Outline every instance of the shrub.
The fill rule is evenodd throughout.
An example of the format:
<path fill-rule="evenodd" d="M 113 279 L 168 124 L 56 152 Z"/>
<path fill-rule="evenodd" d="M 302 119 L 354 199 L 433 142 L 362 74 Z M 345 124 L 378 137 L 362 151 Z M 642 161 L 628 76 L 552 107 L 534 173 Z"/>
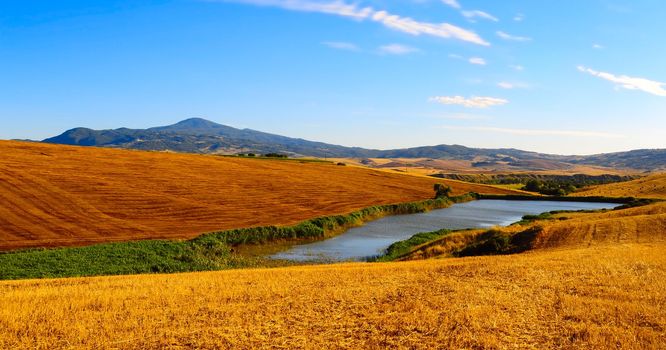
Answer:
<path fill-rule="evenodd" d="M 452 192 L 452 191 L 451 187 L 443 184 L 434 184 L 433 188 L 435 192 L 435 198 L 445 198 L 449 197 Z"/>

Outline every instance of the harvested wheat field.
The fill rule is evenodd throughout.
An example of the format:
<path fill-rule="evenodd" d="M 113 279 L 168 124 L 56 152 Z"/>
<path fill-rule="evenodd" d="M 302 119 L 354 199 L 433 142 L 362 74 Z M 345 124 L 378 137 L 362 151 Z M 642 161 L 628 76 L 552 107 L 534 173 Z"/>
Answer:
<path fill-rule="evenodd" d="M 494 229 L 511 238 L 519 233 L 535 229 L 536 234 L 528 242 L 524 242 L 525 247 L 530 249 L 591 247 L 600 245 L 619 244 L 662 243 L 666 241 L 666 201 L 657 201 L 650 204 L 626 209 L 595 212 L 568 212 L 555 214 L 546 219 L 522 225 L 515 225 Z M 587 191 L 576 192 L 576 195 L 616 196 L 620 197 L 635 196 L 660 199 L 666 198 L 662 190 L 666 184 L 666 175 L 657 175 L 616 184 L 598 185 Z M 437 257 L 447 257 L 466 246 L 479 242 L 486 230 L 468 230 L 454 233 L 414 248 L 410 253 L 403 256 L 400 260 L 414 260 Z M 646 183 L 650 184 L 649 189 L 641 192 L 638 190 L 646 188 Z"/>
<path fill-rule="evenodd" d="M 648 244 L 621 244 L 584 249 L 548 250 L 516 255 L 374 264 L 365 263 L 319 266 L 180 274 L 0 282 L 0 348 L 117 348 L 121 349 L 168 348 L 331 348 L 436 348 L 501 349 L 506 348 L 663 349 L 666 345 L 666 247 L 663 243 Z"/>
<path fill-rule="evenodd" d="M 155 238 L 191 238 L 207 231 L 266 225 L 287 225 L 322 215 L 341 214 L 368 206 L 420 200 L 433 197 L 432 183 L 447 181 L 375 171 L 356 167 L 348 167 L 325 163 L 239 158 L 63 146 L 21 142 L 0 141 L 0 250 L 26 247 L 79 245 L 115 241 Z M 455 195 L 473 191 L 483 193 L 510 193 L 509 190 L 451 181 Z"/>
<path fill-rule="evenodd" d="M 605 246 L 616 244 L 623 244 L 662 243 L 666 242 L 666 202 L 659 202 L 629 209 L 606 211 L 595 213 L 562 213 L 556 214 L 546 220 L 540 220 L 524 225 L 516 225 L 493 229 L 500 232 L 505 236 L 512 237 L 517 234 L 535 229 L 536 234 L 525 244 L 526 248 L 538 250 L 549 248 L 570 248 Z M 476 229 L 456 232 L 438 239 L 414 248 L 412 252 L 401 258 L 401 260 L 413 260 L 437 257 L 448 257 L 465 246 L 480 242 L 487 230 L 480 230 Z"/>
<path fill-rule="evenodd" d="M 630 181 L 596 186 L 590 188 L 573 194 L 577 196 L 598 196 L 621 197 L 627 197 L 629 196 L 645 198 L 657 198 L 666 199 L 666 173 L 660 173 Z"/>

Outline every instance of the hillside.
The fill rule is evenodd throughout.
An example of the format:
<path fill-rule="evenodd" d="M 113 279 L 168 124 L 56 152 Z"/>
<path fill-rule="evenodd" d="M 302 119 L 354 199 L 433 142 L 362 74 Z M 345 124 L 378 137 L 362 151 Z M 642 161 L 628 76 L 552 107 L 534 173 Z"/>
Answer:
<path fill-rule="evenodd" d="M 651 204 L 618 210 L 595 212 L 558 213 L 533 221 L 492 230 L 497 233 L 492 235 L 486 230 L 470 230 L 456 232 L 417 247 L 400 259 L 404 260 L 419 259 L 457 255 L 465 248 L 484 245 L 493 242 L 508 243 L 508 251 L 539 250 L 547 248 L 571 248 L 613 244 L 629 244 L 666 242 L 666 201 L 657 201 Z M 658 174 L 618 184 L 608 184 L 596 186 L 589 190 L 575 193 L 578 196 L 601 196 L 632 197 L 666 199 L 666 194 L 663 190 L 666 185 L 666 174 Z M 487 251 L 487 255 L 498 251 Z"/>
<path fill-rule="evenodd" d="M 375 154 L 377 151 L 350 147 L 345 147 L 266 133 L 249 129 L 239 129 L 219 124 L 200 118 L 190 118 L 172 125 L 145 129 L 133 129 L 123 128 L 111 130 L 94 130 L 86 128 L 77 128 L 69 130 L 60 135 L 42 140 L 47 143 L 88 146 L 98 146 L 144 150 L 171 151 L 190 153 L 220 154 L 255 153 L 259 154 L 272 153 L 283 153 L 300 156 L 329 157 L 337 155 L 356 157 L 365 157 Z"/>
<path fill-rule="evenodd" d="M 13 281 L 0 281 L 0 348 L 242 348 L 276 347 L 313 349 L 322 347 L 349 348 L 510 348 L 661 349 L 666 347 L 666 203 L 660 202 L 645 206 L 597 213 L 562 213 L 550 219 L 504 229 L 514 234 L 536 225 L 543 227 L 535 238 L 533 250 L 520 254 L 411 261 L 396 263 L 361 263 L 195 273 Z M 318 186 L 299 175 L 316 176 L 329 187 L 353 192 L 339 194 L 350 201 L 383 200 L 387 192 L 419 198 L 422 186 L 432 184 L 428 178 L 316 163 L 140 152 L 0 142 L 3 153 L 2 184 L 23 173 L 34 174 L 16 181 L 26 199 L 52 190 L 47 185 L 65 189 L 64 174 L 73 174 L 72 182 L 99 194 L 101 184 L 128 192 L 130 179 L 140 185 L 144 195 L 172 194 L 188 202 L 224 197 L 212 183 L 232 193 L 260 184 L 271 185 L 247 198 L 260 198 L 276 207 L 277 200 L 266 194 L 278 194 L 292 182 Z M 419 257 L 447 256 L 445 249 L 470 243 L 483 231 L 452 233 L 442 245 L 423 246 Z M 628 195 L 645 185 L 641 181 L 656 185 L 643 194 L 663 198 L 658 189 L 666 177 L 657 176 L 624 183 Z M 324 188 L 318 187 L 309 206 L 333 200 Z M 239 182 L 252 175 L 255 183 L 228 183 L 227 172 L 234 174 Z M 611 184 L 594 188 L 600 194 L 615 193 Z M 136 204 L 126 215 L 151 211 Z M 460 193 L 464 183 L 451 182 Z M 0 195 L 9 199 L 6 185 Z M 294 209 L 279 207 L 282 214 Z M 252 207 L 265 205 L 257 199 Z M 205 180 L 206 192 L 198 188 Z M 31 191 L 36 183 L 45 187 Z M 183 215 L 177 218 L 187 224 Z"/>
<path fill-rule="evenodd" d="M 625 197 L 632 196 L 646 198 L 659 198 L 666 199 L 666 173 L 661 173 L 627 182 L 621 183 L 601 185 L 592 187 L 583 191 L 577 192 L 571 195 L 580 196 L 602 196 Z"/>
<path fill-rule="evenodd" d="M 289 348 L 310 349 L 325 348 L 374 349 L 394 348 L 537 349 L 663 349 L 666 345 L 666 257 L 664 244 L 626 244 L 591 248 L 551 251 L 529 254 L 375 264 L 368 263 L 162 275 L 151 275 L 0 282 L 0 348 L 108 348 L 131 349 L 166 348 Z"/>
<path fill-rule="evenodd" d="M 486 186 L 397 174 L 350 166 L 338 166 L 332 163 L 260 159 L 120 150 L 101 148 L 64 146 L 35 143 L 0 141 L 0 250 L 28 247 L 83 245 L 102 242 L 155 238 L 190 238 L 209 231 L 252 226 L 287 225 L 318 216 L 347 213 L 368 206 L 426 199 L 433 195 L 432 186 L 434 182 L 448 182 L 456 195 L 472 191 L 484 193 L 507 193 L 511 191 Z"/>
<path fill-rule="evenodd" d="M 493 171 L 499 170 L 508 172 L 517 171 L 578 171 L 586 166 L 604 167 L 607 173 L 625 169 L 637 171 L 666 169 L 666 149 L 642 150 L 585 156 L 569 156 L 546 154 L 507 148 L 493 149 L 472 148 L 459 145 L 439 145 L 387 150 L 366 149 L 358 147 L 348 147 L 277 135 L 249 129 L 238 129 L 199 118 L 189 118 L 173 125 L 143 129 L 134 129 L 122 128 L 110 130 L 94 130 L 86 128 L 74 128 L 54 137 L 42 141 L 48 143 L 88 146 L 98 146 L 120 148 L 212 154 L 265 153 L 282 153 L 294 156 L 357 158 L 416 159 L 424 166 L 442 170 L 451 170 L 450 164 L 436 164 L 437 160 L 462 161 L 466 163 L 466 170 Z"/>

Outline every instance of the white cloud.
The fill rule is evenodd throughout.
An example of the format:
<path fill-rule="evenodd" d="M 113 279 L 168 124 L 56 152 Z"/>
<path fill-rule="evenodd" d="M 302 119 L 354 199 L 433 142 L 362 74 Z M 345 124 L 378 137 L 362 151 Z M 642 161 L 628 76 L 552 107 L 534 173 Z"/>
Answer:
<path fill-rule="evenodd" d="M 532 39 L 528 37 L 519 36 L 511 35 L 505 32 L 501 31 L 496 31 L 496 35 L 502 39 L 510 41 L 515 41 L 522 42 L 531 41 Z"/>
<path fill-rule="evenodd" d="M 523 21 L 525 17 L 524 14 L 520 13 L 517 13 L 513 18 L 514 21 L 519 22 Z"/>
<path fill-rule="evenodd" d="M 260 6 L 264 6 L 277 7 L 288 10 L 306 12 L 312 12 L 328 14 L 346 17 L 361 21 L 369 20 L 382 24 L 388 28 L 416 36 L 423 35 L 427 35 L 442 38 L 447 38 L 460 40 L 484 46 L 490 46 L 490 44 L 474 32 L 448 23 L 433 23 L 417 21 L 411 18 L 392 14 L 385 11 L 377 11 L 370 7 L 359 8 L 356 4 L 348 4 L 341 0 L 336 0 L 323 2 L 319 2 L 311 0 L 208 0 L 210 1 L 239 3 Z"/>
<path fill-rule="evenodd" d="M 407 17 L 402 17 L 391 14 L 385 11 L 377 11 L 371 16 L 372 20 L 379 22 L 388 27 L 393 29 L 417 36 L 422 34 L 445 38 L 452 38 L 485 46 L 490 46 L 490 44 L 484 40 L 474 32 L 446 23 L 437 24 L 424 22 L 419 22 Z"/>
<path fill-rule="evenodd" d="M 463 113 L 452 113 L 454 114 L 439 115 L 435 118 L 442 119 L 463 120 L 484 120 L 489 119 L 489 117 L 484 115 L 473 114 Z"/>
<path fill-rule="evenodd" d="M 344 42 L 322 42 L 322 44 L 331 48 L 340 50 L 355 51 L 359 51 L 359 47 L 356 45 L 352 43 Z"/>
<path fill-rule="evenodd" d="M 486 12 L 477 10 L 473 10 L 469 11 L 463 11 L 461 12 L 463 16 L 469 19 L 480 18 L 490 20 L 496 22 L 500 21 L 499 20 L 499 19 Z"/>
<path fill-rule="evenodd" d="M 513 69 L 517 71 L 523 71 L 524 69 L 525 68 L 521 65 L 509 65 L 509 68 Z"/>
<path fill-rule="evenodd" d="M 480 97 L 474 96 L 470 98 L 466 98 L 462 96 L 436 96 L 430 98 L 429 101 L 447 105 L 461 105 L 468 108 L 485 108 L 507 104 L 509 101 L 504 99 L 491 97 Z"/>
<path fill-rule="evenodd" d="M 460 55 L 456 54 L 449 54 L 448 57 L 452 59 L 456 59 L 460 60 L 464 59 L 464 57 Z"/>
<path fill-rule="evenodd" d="M 509 82 L 503 81 L 498 83 L 497 82 L 497 86 L 504 89 L 517 89 L 521 88 L 526 89 L 524 88 L 529 88 L 529 85 L 525 83 L 519 82 Z"/>
<path fill-rule="evenodd" d="M 478 57 L 473 57 L 469 58 L 468 62 L 472 64 L 479 65 L 486 65 L 487 63 L 485 60 L 485 59 Z"/>
<path fill-rule="evenodd" d="M 461 9 L 461 5 L 459 4 L 457 0 L 442 0 L 442 2 L 446 5 L 456 9 Z"/>
<path fill-rule="evenodd" d="M 618 87 L 630 90 L 638 90 L 659 96 L 666 96 L 666 90 L 664 87 L 666 83 L 650 80 L 643 78 L 630 77 L 625 75 L 615 75 L 610 73 L 597 71 L 583 66 L 579 66 L 576 68 L 580 71 L 600 78 L 617 84 Z"/>
<path fill-rule="evenodd" d="M 460 130 L 484 132 L 501 133 L 526 136 L 555 136 L 578 137 L 618 138 L 623 138 L 626 136 L 617 134 L 593 131 L 563 130 L 528 129 L 517 129 L 493 127 L 472 127 L 450 126 L 442 126 L 441 128 L 452 130 Z"/>
<path fill-rule="evenodd" d="M 602 49 L 606 48 L 602 45 L 596 43 L 592 45 L 592 48 L 597 49 Z"/>
<path fill-rule="evenodd" d="M 419 49 L 399 44 L 389 44 L 387 45 L 381 46 L 379 49 L 380 52 L 386 54 L 399 55 L 403 55 L 417 52 L 421 51 Z"/>
<path fill-rule="evenodd" d="M 361 9 L 355 4 L 347 4 L 342 1 L 336 1 L 320 2 L 308 0 L 217 0 L 223 2 L 230 2 L 248 4 L 262 6 L 278 7 L 289 10 L 307 12 L 314 12 L 330 14 L 341 16 L 350 17 L 361 20 L 370 16 L 373 11 L 369 6 Z"/>

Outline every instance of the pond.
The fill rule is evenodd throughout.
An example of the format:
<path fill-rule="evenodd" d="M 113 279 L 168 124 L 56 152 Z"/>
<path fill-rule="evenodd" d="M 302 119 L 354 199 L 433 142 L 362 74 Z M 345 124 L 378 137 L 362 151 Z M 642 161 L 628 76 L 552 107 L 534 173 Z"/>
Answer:
<path fill-rule="evenodd" d="M 389 216 L 369 222 L 362 226 L 351 229 L 340 235 L 322 241 L 294 246 L 285 251 L 272 255 L 271 258 L 276 259 L 303 261 L 360 261 L 372 256 L 382 254 L 392 243 L 407 239 L 417 233 L 434 231 L 441 229 L 488 228 L 495 226 L 505 226 L 520 220 L 525 215 L 533 215 L 556 210 L 587 210 L 610 209 L 620 205 L 615 203 L 573 202 L 561 201 L 518 200 L 478 200 L 454 205 L 448 208 L 434 210 L 426 213 Z"/>

